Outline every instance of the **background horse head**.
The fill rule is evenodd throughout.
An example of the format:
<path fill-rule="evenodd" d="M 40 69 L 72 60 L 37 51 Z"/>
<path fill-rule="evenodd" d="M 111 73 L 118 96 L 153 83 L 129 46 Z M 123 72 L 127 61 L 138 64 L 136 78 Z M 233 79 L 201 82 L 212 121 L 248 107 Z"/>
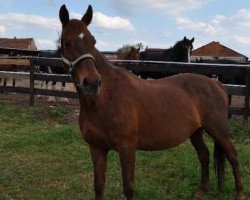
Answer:
<path fill-rule="evenodd" d="M 186 38 L 186 36 L 182 39 L 184 40 L 179 41 L 171 48 L 166 50 L 163 54 L 163 60 L 166 61 L 187 62 L 190 62 L 191 53 L 193 48 L 194 37 L 190 40 Z"/>
<path fill-rule="evenodd" d="M 119 54 L 118 55 L 118 59 L 125 60 L 138 60 L 140 57 L 140 48 L 136 48 L 132 46 L 132 47 L 128 49 L 128 50 Z"/>
<path fill-rule="evenodd" d="M 168 49 L 147 49 L 143 52 L 141 54 L 141 59 L 144 60 L 163 61 L 183 62 L 190 62 L 191 52 L 193 48 L 194 37 L 190 40 L 186 38 L 186 35 L 183 39 L 183 40 L 178 41 L 174 46 Z"/>

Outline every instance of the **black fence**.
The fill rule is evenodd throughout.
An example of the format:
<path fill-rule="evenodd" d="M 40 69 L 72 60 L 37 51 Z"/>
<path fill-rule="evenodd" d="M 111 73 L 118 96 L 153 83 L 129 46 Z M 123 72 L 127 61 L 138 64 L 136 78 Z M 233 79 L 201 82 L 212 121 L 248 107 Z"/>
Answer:
<path fill-rule="evenodd" d="M 244 103 L 243 107 L 230 107 L 230 113 L 234 115 L 242 115 L 245 120 L 247 120 L 250 113 L 249 105 L 250 85 L 250 65 L 215 64 L 195 63 L 177 63 L 173 62 L 137 61 L 132 61 L 110 60 L 116 66 L 125 68 L 144 78 L 150 77 L 154 78 L 158 78 L 180 73 L 194 73 L 201 74 L 212 77 L 214 75 L 216 75 L 227 81 L 226 87 L 230 95 L 235 95 L 244 97 Z M 73 98 L 77 98 L 76 92 L 67 91 L 51 90 L 41 89 L 35 88 L 35 81 L 52 81 L 72 83 L 72 78 L 68 75 L 44 74 L 36 72 L 36 66 L 42 66 L 61 67 L 62 63 L 61 59 L 33 57 L 25 57 L 24 59 L 29 60 L 30 66 L 28 72 L 14 72 L 0 71 L 0 78 L 10 77 L 23 79 L 22 78 L 29 79 L 29 88 L 7 86 L 9 87 L 0 86 L 0 92 L 5 92 L 26 93 L 30 95 L 30 106 L 34 105 L 35 95 L 43 95 Z M 234 85 L 238 82 L 243 83 L 240 85 Z M 2 62 L 0 58 L 0 68 Z M 21 57 L 17 57 L 19 61 Z"/>

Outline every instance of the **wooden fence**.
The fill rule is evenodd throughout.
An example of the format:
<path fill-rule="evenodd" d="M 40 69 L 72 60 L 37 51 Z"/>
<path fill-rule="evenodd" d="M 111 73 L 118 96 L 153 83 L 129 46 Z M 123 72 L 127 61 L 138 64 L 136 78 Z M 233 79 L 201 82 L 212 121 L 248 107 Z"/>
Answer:
<path fill-rule="evenodd" d="M 227 84 L 225 85 L 230 95 L 244 96 L 244 107 L 230 107 L 230 113 L 236 115 L 243 115 L 244 120 L 247 120 L 250 113 L 249 105 L 250 85 L 250 65 L 215 64 L 195 63 L 177 63 L 173 62 L 137 61 L 130 61 L 110 60 L 114 65 L 128 69 L 138 75 L 143 76 L 157 75 L 161 77 L 174 74 L 189 72 L 187 73 L 196 73 L 211 76 L 214 74 L 228 78 L 228 80 L 233 80 L 237 77 L 241 77 L 243 79 L 244 85 L 239 85 Z M 0 92 L 5 92 L 26 93 L 30 95 L 30 106 L 34 105 L 35 95 L 43 95 L 73 98 L 77 98 L 77 93 L 69 91 L 49 90 L 35 88 L 35 81 L 55 81 L 60 82 L 64 81 L 72 83 L 71 76 L 67 75 L 44 74 L 36 73 L 35 66 L 44 66 L 61 67 L 62 63 L 61 59 L 57 59 L 33 57 L 26 57 L 25 61 L 20 62 L 20 56 L 18 60 L 12 58 L 12 61 L 8 60 L 9 64 L 27 65 L 27 61 L 30 66 L 30 72 L 12 72 L 0 71 L 0 79 L 5 77 L 10 78 L 29 79 L 29 88 L 19 87 L 6 87 L 0 86 Z M 0 63 L 8 62 L 0 58 Z"/>

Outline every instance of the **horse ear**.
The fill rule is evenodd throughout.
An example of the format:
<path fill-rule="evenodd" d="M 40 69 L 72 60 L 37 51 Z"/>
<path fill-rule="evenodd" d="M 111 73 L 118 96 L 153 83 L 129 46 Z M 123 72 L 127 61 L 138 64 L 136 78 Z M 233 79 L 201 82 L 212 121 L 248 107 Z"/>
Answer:
<path fill-rule="evenodd" d="M 185 35 L 183 39 L 185 42 L 187 39 Z"/>
<path fill-rule="evenodd" d="M 93 10 L 91 5 L 89 5 L 87 10 L 83 17 L 82 17 L 81 21 L 83 21 L 86 26 L 88 26 L 92 20 L 93 14 Z"/>
<path fill-rule="evenodd" d="M 192 43 L 194 42 L 194 37 L 189 41 Z"/>
<path fill-rule="evenodd" d="M 63 26 L 67 24 L 69 21 L 69 13 L 65 5 L 65 4 L 61 6 L 59 13 L 59 17 L 61 22 Z"/>

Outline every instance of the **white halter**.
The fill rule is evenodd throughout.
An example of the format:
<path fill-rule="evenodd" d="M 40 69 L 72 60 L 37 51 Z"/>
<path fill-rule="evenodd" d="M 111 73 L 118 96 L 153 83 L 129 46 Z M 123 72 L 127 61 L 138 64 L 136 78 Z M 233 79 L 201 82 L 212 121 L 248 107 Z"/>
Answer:
<path fill-rule="evenodd" d="M 83 55 L 82 55 L 75 60 L 73 61 L 72 62 L 67 59 L 62 55 L 62 61 L 69 66 L 69 73 L 71 73 L 77 63 L 87 58 L 91 58 L 94 62 L 96 65 L 96 61 L 94 57 L 90 54 L 85 54 Z"/>

